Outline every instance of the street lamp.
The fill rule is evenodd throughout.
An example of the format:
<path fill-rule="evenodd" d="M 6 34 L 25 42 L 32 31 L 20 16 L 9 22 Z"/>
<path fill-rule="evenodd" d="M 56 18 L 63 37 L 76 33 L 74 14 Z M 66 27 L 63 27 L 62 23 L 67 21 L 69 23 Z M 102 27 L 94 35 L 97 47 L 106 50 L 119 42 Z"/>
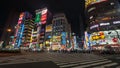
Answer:
<path fill-rule="evenodd" d="M 6 42 L 8 45 L 9 43 L 10 38 L 9 38 L 11 34 L 12 30 L 11 28 L 7 28 L 6 31 L 7 31 Z"/>
<path fill-rule="evenodd" d="M 11 32 L 12 31 L 9 27 L 7 30 L 7 32 Z"/>

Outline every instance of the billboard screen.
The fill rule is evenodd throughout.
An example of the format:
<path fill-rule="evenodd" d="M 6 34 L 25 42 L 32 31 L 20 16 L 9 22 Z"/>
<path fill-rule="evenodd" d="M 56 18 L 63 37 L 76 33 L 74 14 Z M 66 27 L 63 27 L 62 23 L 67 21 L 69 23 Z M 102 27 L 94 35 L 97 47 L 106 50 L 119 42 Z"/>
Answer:
<path fill-rule="evenodd" d="M 47 16 L 47 10 L 48 12 L 47 8 L 43 8 L 45 9 L 42 9 L 41 14 L 41 22 L 42 24 L 46 24 Z"/>
<path fill-rule="evenodd" d="M 46 32 L 51 32 L 52 30 L 52 25 L 47 25 L 46 28 Z"/>
<path fill-rule="evenodd" d="M 120 34 L 119 35 L 120 31 L 120 30 L 110 30 L 108 31 L 101 31 L 92 33 L 90 37 L 90 41 L 92 45 L 97 45 L 110 44 L 119 44 L 120 42 L 119 38 Z"/>
<path fill-rule="evenodd" d="M 25 14 L 24 12 L 22 13 L 21 13 L 19 17 L 18 24 L 21 24 Z"/>
<path fill-rule="evenodd" d="M 86 8 L 90 5 L 98 3 L 105 1 L 108 1 L 106 0 L 85 0 L 85 6 Z"/>
<path fill-rule="evenodd" d="M 66 45 L 66 32 L 62 32 L 62 36 L 60 37 L 62 37 L 61 41 L 62 45 Z"/>
<path fill-rule="evenodd" d="M 41 12 L 37 12 L 36 15 L 35 19 L 35 23 L 37 23 L 41 24 L 40 21 L 41 16 Z"/>

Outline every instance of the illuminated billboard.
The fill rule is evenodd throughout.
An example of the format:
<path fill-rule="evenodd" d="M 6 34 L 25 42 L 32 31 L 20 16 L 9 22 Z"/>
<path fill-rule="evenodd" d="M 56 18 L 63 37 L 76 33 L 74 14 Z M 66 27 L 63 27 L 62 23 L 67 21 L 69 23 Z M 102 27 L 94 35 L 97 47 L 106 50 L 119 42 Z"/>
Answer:
<path fill-rule="evenodd" d="M 47 8 L 43 8 L 45 9 L 42 9 L 41 14 L 41 22 L 42 24 L 46 24 L 47 16 L 47 12 L 48 12 Z"/>
<path fill-rule="evenodd" d="M 24 24 L 21 24 L 20 27 L 21 27 L 18 31 L 16 42 L 16 47 L 20 47 L 22 41 L 23 33 L 25 26 L 24 28 Z"/>
<path fill-rule="evenodd" d="M 41 24 L 40 19 L 41 21 L 40 17 L 41 19 L 41 12 L 37 12 L 36 15 L 35 19 L 35 23 L 37 23 Z"/>
<path fill-rule="evenodd" d="M 120 44 L 120 39 L 119 38 L 120 34 L 120 30 L 110 30 L 108 31 L 103 31 L 95 32 L 90 35 L 90 39 L 91 45 L 102 45 L 107 44 L 105 45 L 114 44 Z"/>
<path fill-rule="evenodd" d="M 43 8 L 43 9 L 36 10 L 36 12 L 35 23 L 44 24 L 46 24 L 47 16 L 48 9 L 47 8 Z"/>
<path fill-rule="evenodd" d="M 47 25 L 46 28 L 46 32 L 51 32 L 52 30 L 52 25 Z"/>
<path fill-rule="evenodd" d="M 19 17 L 18 24 L 21 24 L 25 14 L 24 12 L 22 13 L 21 13 Z"/>
<path fill-rule="evenodd" d="M 61 37 L 61 41 L 62 45 L 66 45 L 66 32 L 62 32 Z"/>
<path fill-rule="evenodd" d="M 106 1 L 108 0 L 85 0 L 85 6 L 86 8 L 90 5 L 102 2 Z"/>

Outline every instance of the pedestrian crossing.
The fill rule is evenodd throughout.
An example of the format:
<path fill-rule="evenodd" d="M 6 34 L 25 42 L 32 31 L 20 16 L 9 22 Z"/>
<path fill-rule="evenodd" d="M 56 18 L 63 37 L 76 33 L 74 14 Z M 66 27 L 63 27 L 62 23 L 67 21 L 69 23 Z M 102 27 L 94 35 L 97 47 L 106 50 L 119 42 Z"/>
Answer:
<path fill-rule="evenodd" d="M 81 54 L 83 55 L 77 54 L 66 54 L 60 55 L 61 54 L 55 56 L 59 56 L 64 57 L 65 58 L 61 58 L 59 57 L 59 58 L 55 60 L 56 57 L 54 56 L 51 58 L 50 59 L 54 62 L 61 68 L 107 68 L 105 67 L 110 68 L 118 68 L 119 64 L 110 60 L 100 56 L 88 54 Z M 66 59 L 65 57 L 66 55 Z M 64 59 L 64 61 L 62 60 Z"/>
<path fill-rule="evenodd" d="M 83 61 L 79 62 L 69 63 L 70 62 L 66 63 L 57 63 L 58 66 L 60 66 L 60 68 L 87 68 L 85 67 L 92 68 L 103 68 L 113 66 L 118 65 L 118 63 L 112 62 L 113 61 L 106 59 L 102 59 L 104 60 L 96 60 L 98 61 L 95 60 L 91 62 L 91 59 L 90 61 L 86 61 L 82 62 Z"/>
<path fill-rule="evenodd" d="M 92 54 L 87 54 L 81 53 L 83 54 L 79 53 L 81 54 L 75 53 L 70 54 L 66 53 L 39 53 L 35 54 L 32 54 L 19 56 L 15 57 L 15 56 L 13 57 L 12 55 L 11 59 L 12 58 L 10 62 L 8 63 L 23 63 L 36 62 L 51 61 L 53 62 L 61 68 L 106 68 L 104 67 L 111 68 L 120 68 L 120 67 L 119 63 L 113 62 L 113 61 L 101 56 Z M 10 59 L 10 56 L 9 58 L 3 58 L 6 59 Z"/>

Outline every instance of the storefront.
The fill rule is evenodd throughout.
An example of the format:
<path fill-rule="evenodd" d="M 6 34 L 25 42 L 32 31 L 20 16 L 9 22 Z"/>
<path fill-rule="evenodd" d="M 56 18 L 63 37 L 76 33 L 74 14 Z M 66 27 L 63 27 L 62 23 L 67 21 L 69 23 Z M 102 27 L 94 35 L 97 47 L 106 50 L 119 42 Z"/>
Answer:
<path fill-rule="evenodd" d="M 120 43 L 120 36 L 119 38 L 120 34 L 120 30 L 111 30 L 107 31 L 103 31 L 95 32 L 91 34 L 89 40 L 90 38 L 91 46 L 94 47 L 96 46 L 97 47 L 102 47 L 110 45 L 110 46 L 115 47 L 117 46 L 118 47 Z"/>

